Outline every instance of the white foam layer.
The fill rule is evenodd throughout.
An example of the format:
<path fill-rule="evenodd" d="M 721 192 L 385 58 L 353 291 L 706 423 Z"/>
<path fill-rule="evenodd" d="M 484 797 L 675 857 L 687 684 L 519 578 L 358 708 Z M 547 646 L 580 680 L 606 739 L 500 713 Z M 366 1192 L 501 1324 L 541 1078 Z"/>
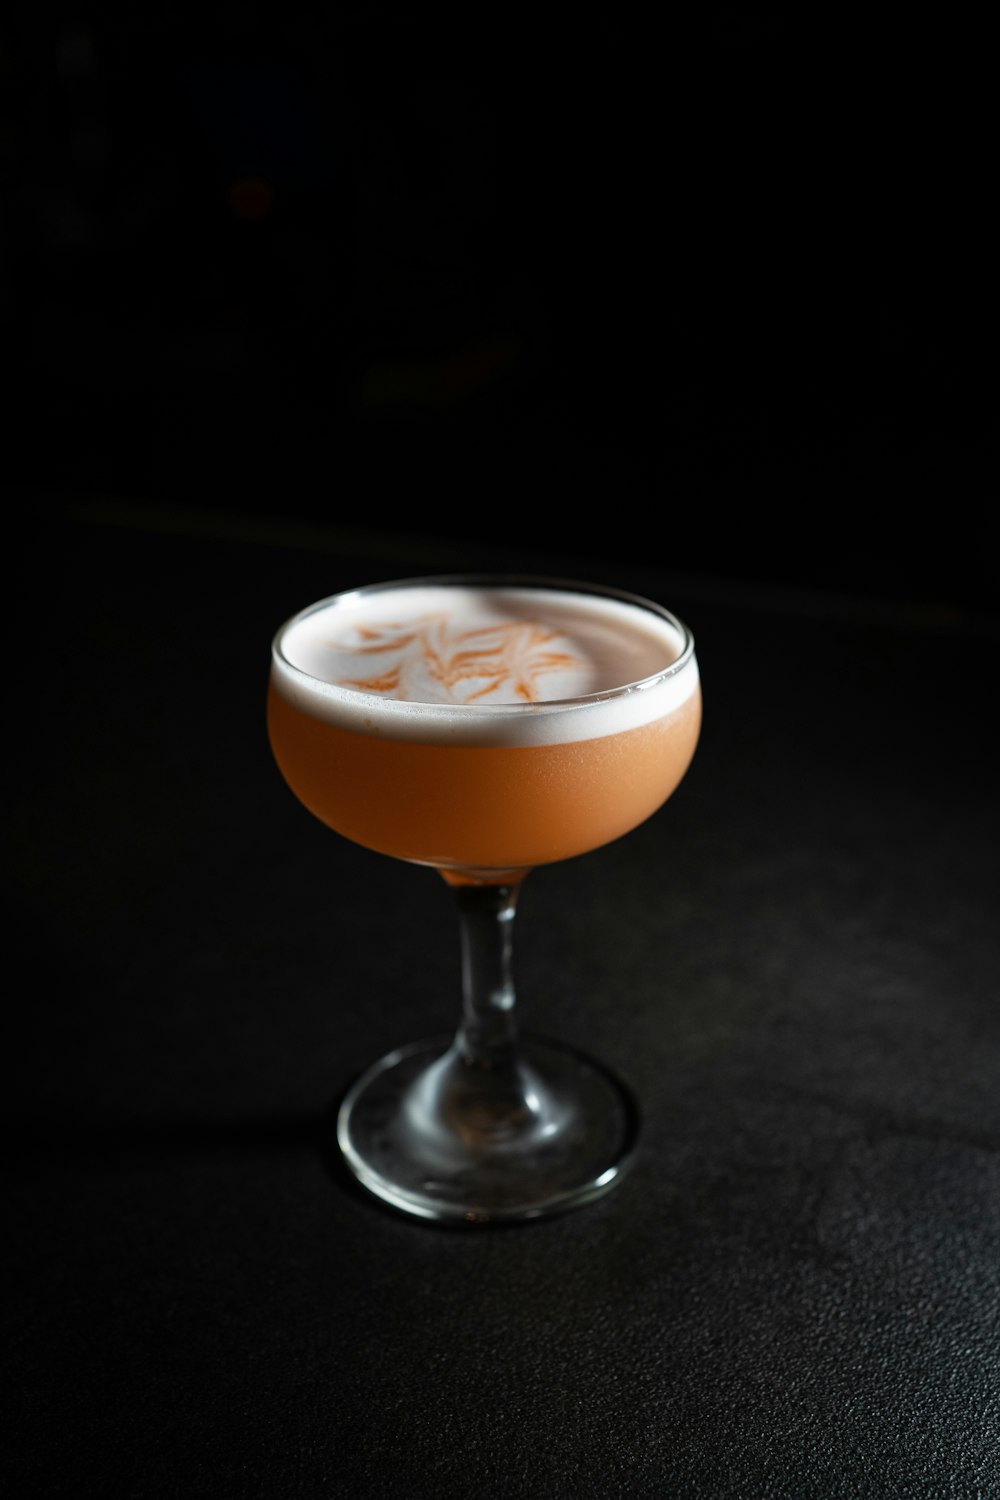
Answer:
<path fill-rule="evenodd" d="M 425 581 L 360 590 L 315 604 L 286 622 L 275 638 L 272 676 L 277 691 L 306 713 L 337 725 L 380 736 L 460 743 L 524 744 L 564 742 L 611 734 L 646 723 L 680 707 L 698 687 L 698 670 L 692 644 L 679 621 L 657 607 L 621 596 L 550 587 Z"/>

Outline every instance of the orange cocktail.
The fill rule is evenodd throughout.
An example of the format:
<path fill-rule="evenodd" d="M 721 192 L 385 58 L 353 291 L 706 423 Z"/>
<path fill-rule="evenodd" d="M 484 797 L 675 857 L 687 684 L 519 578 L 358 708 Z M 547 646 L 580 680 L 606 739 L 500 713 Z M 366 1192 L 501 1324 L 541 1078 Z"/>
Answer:
<path fill-rule="evenodd" d="M 351 1172 L 384 1202 L 417 1217 L 470 1224 L 533 1218 L 587 1202 L 620 1181 L 635 1155 L 639 1116 L 628 1089 L 594 1057 L 518 1030 L 511 964 L 513 917 L 523 878 L 530 870 L 604 846 L 650 817 L 674 791 L 692 760 L 701 726 L 701 688 L 693 640 L 683 623 L 659 604 L 603 586 L 547 579 L 470 577 L 419 579 L 369 586 L 319 602 L 286 621 L 273 639 L 268 694 L 268 731 L 275 759 L 291 790 L 314 816 L 350 840 L 398 859 L 437 869 L 453 891 L 462 941 L 462 1019 L 453 1037 L 425 1039 L 395 1047 L 367 1069 L 344 1094 L 337 1111 L 337 1145 Z"/>
<path fill-rule="evenodd" d="M 451 871 L 506 872 L 558 861 L 608 843 L 648 818 L 675 789 L 692 759 L 700 727 L 701 699 L 696 667 L 684 660 L 684 637 L 673 624 L 621 600 L 551 589 L 425 585 L 349 595 L 306 611 L 284 633 L 269 687 L 268 726 L 274 754 L 290 787 L 315 816 L 346 837 L 385 854 Z"/>

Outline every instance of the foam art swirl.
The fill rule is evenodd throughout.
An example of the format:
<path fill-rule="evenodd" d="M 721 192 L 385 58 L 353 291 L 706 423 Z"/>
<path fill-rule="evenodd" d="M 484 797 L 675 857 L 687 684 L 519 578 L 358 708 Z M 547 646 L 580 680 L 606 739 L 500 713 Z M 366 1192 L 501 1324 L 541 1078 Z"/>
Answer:
<path fill-rule="evenodd" d="M 409 702 L 443 702 L 466 705 L 485 701 L 530 703 L 543 700 L 542 680 L 580 670 L 583 664 L 559 633 L 535 621 L 520 621 L 470 628 L 455 624 L 447 613 L 438 613 L 402 623 L 368 621 L 356 628 L 353 639 L 331 642 L 333 650 L 345 652 L 371 666 L 372 672 L 336 678 L 340 686 Z"/>
<path fill-rule="evenodd" d="M 564 742 L 618 733 L 676 711 L 698 692 L 698 669 L 692 650 L 684 659 L 685 629 L 661 607 L 596 592 L 514 584 L 442 583 L 424 580 L 331 596 L 300 612 L 282 627 L 272 647 L 274 689 L 302 712 L 363 734 L 430 743 L 512 745 Z"/>

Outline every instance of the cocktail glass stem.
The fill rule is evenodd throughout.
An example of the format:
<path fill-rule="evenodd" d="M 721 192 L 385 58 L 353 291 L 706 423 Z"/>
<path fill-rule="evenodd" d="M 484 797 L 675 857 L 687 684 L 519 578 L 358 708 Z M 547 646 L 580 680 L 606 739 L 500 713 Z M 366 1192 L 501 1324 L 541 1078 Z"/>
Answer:
<path fill-rule="evenodd" d="M 437 1137 L 443 1149 L 449 1138 L 487 1153 L 511 1148 L 516 1141 L 523 1143 L 533 1134 L 543 1137 L 555 1131 L 561 1105 L 521 1051 L 516 1012 L 516 994 L 512 971 L 513 931 L 521 879 L 502 884 L 451 883 L 459 916 L 462 964 L 462 1017 L 452 1044 L 421 1080 L 410 1099 L 415 1124 Z"/>
<path fill-rule="evenodd" d="M 415 1043 L 386 1056 L 355 1083 L 342 1102 L 338 1117 L 338 1142 L 353 1171 L 366 1186 L 394 1206 L 426 1218 L 474 1223 L 532 1218 L 589 1201 L 618 1181 L 633 1159 L 639 1115 L 629 1091 L 597 1061 L 573 1049 L 519 1032 L 512 967 L 514 922 L 523 871 L 501 884 L 475 882 L 447 875 L 459 913 L 462 965 L 462 1013 L 454 1037 Z"/>
<path fill-rule="evenodd" d="M 457 885 L 452 887 L 459 915 L 461 940 L 463 1017 L 456 1038 L 456 1047 L 465 1065 L 484 1071 L 509 1066 L 517 1046 L 516 995 L 512 969 L 513 933 L 520 882 L 500 885 Z"/>

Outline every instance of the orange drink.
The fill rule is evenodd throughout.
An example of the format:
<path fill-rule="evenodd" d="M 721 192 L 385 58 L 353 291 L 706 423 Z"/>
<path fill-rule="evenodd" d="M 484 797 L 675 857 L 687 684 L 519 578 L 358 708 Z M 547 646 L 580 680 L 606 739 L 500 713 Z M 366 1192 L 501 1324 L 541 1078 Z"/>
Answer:
<path fill-rule="evenodd" d="M 274 755 L 291 789 L 314 815 L 343 836 L 374 850 L 449 872 L 474 871 L 479 878 L 561 860 L 609 843 L 649 817 L 672 794 L 692 759 L 700 729 L 701 699 L 696 665 L 686 656 L 684 632 L 670 620 L 620 598 L 572 592 L 572 587 L 429 583 L 346 594 L 306 610 L 285 627 L 276 645 L 268 698 L 268 729 Z"/>
<path fill-rule="evenodd" d="M 468 576 L 415 579 L 369 586 L 322 600 L 288 619 L 273 639 L 267 701 L 268 734 L 276 763 L 292 792 L 316 818 L 347 839 L 394 858 L 437 870 L 451 888 L 459 918 L 462 952 L 462 1018 L 454 1034 L 396 1046 L 358 1076 L 338 1103 L 336 1133 L 341 1158 L 362 1184 L 394 1209 L 421 1218 L 471 1225 L 529 1219 L 587 1203 L 620 1182 L 635 1156 L 639 1115 L 628 1088 L 599 1061 L 559 1043 L 519 1033 L 511 965 L 513 920 L 523 877 L 534 868 L 582 854 L 617 839 L 651 816 L 670 797 L 691 763 L 701 726 L 701 688 L 693 640 L 684 623 L 659 604 L 603 586 L 552 579 Z"/>

